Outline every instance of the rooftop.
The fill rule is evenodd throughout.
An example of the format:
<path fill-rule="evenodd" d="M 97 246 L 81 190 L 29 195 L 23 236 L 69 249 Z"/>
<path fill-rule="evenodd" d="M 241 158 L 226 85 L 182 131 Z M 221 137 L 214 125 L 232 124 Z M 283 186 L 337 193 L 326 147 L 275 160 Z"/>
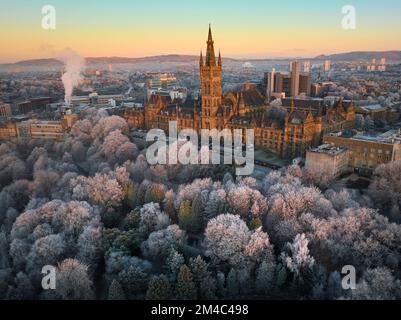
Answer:
<path fill-rule="evenodd" d="M 378 134 L 366 134 L 368 133 L 358 134 L 351 138 L 357 140 L 362 140 L 376 142 L 393 144 L 394 143 L 400 143 L 401 141 L 401 134 L 400 129 L 396 130 L 391 130 L 384 133 Z"/>
<path fill-rule="evenodd" d="M 385 108 L 387 107 L 383 107 L 381 104 L 374 104 L 372 105 L 360 106 L 359 108 L 364 110 L 367 111 L 379 111 L 387 109 Z"/>
<path fill-rule="evenodd" d="M 397 129 L 390 130 L 384 133 L 376 132 L 369 132 L 357 133 L 348 131 L 338 132 L 332 132 L 329 136 L 336 136 L 356 140 L 368 141 L 372 142 L 392 144 L 397 143 L 401 144 L 401 128 Z"/>
<path fill-rule="evenodd" d="M 334 146 L 334 145 L 329 144 L 325 144 L 310 150 L 310 152 L 318 153 L 322 153 L 327 154 L 333 156 L 335 156 L 345 152 L 346 150 L 346 149 Z"/>

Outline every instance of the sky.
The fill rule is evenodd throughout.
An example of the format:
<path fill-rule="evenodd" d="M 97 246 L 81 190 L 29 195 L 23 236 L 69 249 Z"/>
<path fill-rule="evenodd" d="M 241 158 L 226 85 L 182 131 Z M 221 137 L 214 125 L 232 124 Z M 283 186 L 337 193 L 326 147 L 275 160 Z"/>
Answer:
<path fill-rule="evenodd" d="M 276 0 L 204 0 L 200 1 L 180 0 L 44 0 L 0 0 L 0 63 L 13 62 L 26 59 L 54 57 L 65 48 L 71 48 L 86 57 L 114 56 L 139 57 L 166 54 L 198 54 L 201 49 L 205 50 L 209 23 L 211 22 L 216 51 L 221 49 L 223 56 L 237 58 L 312 57 L 317 55 L 353 51 L 370 51 L 401 50 L 401 0 L 318 0 Z M 53 5 L 56 10 L 56 30 L 46 30 L 42 28 L 42 9 L 43 5 Z M 356 28 L 352 30 L 344 30 L 341 23 L 344 16 L 341 11 L 344 5 L 353 5 L 356 10 Z"/>

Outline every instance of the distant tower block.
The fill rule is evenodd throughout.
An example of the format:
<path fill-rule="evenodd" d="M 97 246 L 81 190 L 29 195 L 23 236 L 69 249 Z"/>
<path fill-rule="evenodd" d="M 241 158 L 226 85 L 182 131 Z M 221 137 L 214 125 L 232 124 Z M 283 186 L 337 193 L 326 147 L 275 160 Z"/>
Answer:
<path fill-rule="evenodd" d="M 305 60 L 307 61 L 304 61 L 304 72 L 309 73 L 311 69 L 311 64 L 309 60 Z"/>
<path fill-rule="evenodd" d="M 272 71 L 267 73 L 266 75 L 267 79 L 266 84 L 266 95 L 270 100 L 270 98 L 275 90 L 275 68 L 272 68 Z"/>
<path fill-rule="evenodd" d="M 372 65 L 376 65 L 376 59 L 374 57 L 372 60 Z"/>
<path fill-rule="evenodd" d="M 329 72 L 331 69 L 331 60 L 325 60 L 324 65 L 324 70 L 325 72 Z"/>
<path fill-rule="evenodd" d="M 382 65 L 386 65 L 386 58 L 382 57 L 384 58 L 381 58 L 380 64 Z"/>
<path fill-rule="evenodd" d="M 291 63 L 291 81 L 290 94 L 292 97 L 300 95 L 299 94 L 299 87 L 300 67 L 300 63 L 297 61 L 295 61 Z"/>

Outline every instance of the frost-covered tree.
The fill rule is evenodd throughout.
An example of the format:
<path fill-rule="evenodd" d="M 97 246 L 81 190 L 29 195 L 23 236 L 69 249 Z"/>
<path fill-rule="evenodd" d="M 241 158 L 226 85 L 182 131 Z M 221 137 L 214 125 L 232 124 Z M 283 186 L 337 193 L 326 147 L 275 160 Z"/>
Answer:
<path fill-rule="evenodd" d="M 142 268 L 140 266 L 130 265 L 127 269 L 123 269 L 118 275 L 118 281 L 122 286 L 127 295 L 131 299 L 137 298 L 141 298 L 146 289 L 148 284 L 149 276 L 147 272 Z"/>
<path fill-rule="evenodd" d="M 143 234 L 147 235 L 155 231 L 161 230 L 165 228 L 170 225 L 170 220 L 167 214 L 161 211 L 159 204 L 155 203 L 150 203 L 144 205 L 140 210 L 140 216 L 139 229 Z"/>
<path fill-rule="evenodd" d="M 275 264 L 272 263 L 268 261 L 263 261 L 259 266 L 256 271 L 255 286 L 255 288 L 257 292 L 265 297 L 271 295 L 274 288 L 275 282 Z"/>
<path fill-rule="evenodd" d="M 146 203 L 146 199 L 145 199 L 147 191 L 151 186 L 152 185 L 150 181 L 146 180 L 144 180 L 139 186 L 136 195 L 136 202 L 138 205 L 142 205 Z"/>
<path fill-rule="evenodd" d="M 263 215 L 267 210 L 267 203 L 266 198 L 261 195 L 259 191 L 252 189 L 247 186 L 239 186 L 237 187 L 233 187 L 228 193 L 227 200 L 232 212 L 240 215 L 245 218 L 252 217 L 257 217 Z"/>
<path fill-rule="evenodd" d="M 160 205 L 162 204 L 165 196 L 165 189 L 164 185 L 160 184 L 153 184 L 146 190 L 145 195 L 145 203 L 149 203 L 154 202 L 152 203 L 157 203 Z"/>
<path fill-rule="evenodd" d="M 216 297 L 215 292 L 216 294 L 216 280 L 208 269 L 209 269 L 209 265 L 199 256 L 195 258 L 191 258 L 189 262 L 189 267 L 193 275 L 194 280 L 197 290 L 197 295 L 199 299 L 215 299 Z"/>
<path fill-rule="evenodd" d="M 78 239 L 77 247 L 78 249 L 77 258 L 83 263 L 88 266 L 89 273 L 92 274 L 96 269 L 103 256 L 102 243 L 102 228 L 98 226 L 86 226 L 83 230 Z"/>
<path fill-rule="evenodd" d="M 186 238 L 185 231 L 181 230 L 177 225 L 171 225 L 164 229 L 155 231 L 150 234 L 147 240 L 142 243 L 141 248 L 143 255 L 148 258 L 152 260 L 164 260 L 167 256 L 170 248 L 177 248 L 185 243 Z"/>
<path fill-rule="evenodd" d="M 369 193 L 374 201 L 375 205 L 382 207 L 386 211 L 393 207 L 397 208 L 401 208 L 401 161 L 397 161 L 390 163 L 381 165 L 375 170 L 374 177 L 373 181 L 369 188 Z"/>
<path fill-rule="evenodd" d="M 356 285 L 356 289 L 351 291 L 351 295 L 352 299 L 361 300 L 384 300 L 401 299 L 401 283 L 399 279 L 396 279 L 390 270 L 386 268 L 377 268 L 375 269 L 368 269 L 364 274 L 362 278 Z"/>
<path fill-rule="evenodd" d="M 75 259 L 66 259 L 59 265 L 56 274 L 56 292 L 59 297 L 64 300 L 77 300 L 82 299 L 86 300 L 94 298 L 93 285 L 92 281 L 89 278 L 87 272 L 87 267 Z"/>
<path fill-rule="evenodd" d="M 175 287 L 175 297 L 180 300 L 192 300 L 196 299 L 196 289 L 195 284 L 193 280 L 193 276 L 189 268 L 185 265 L 181 266 L 180 270 L 177 276 L 177 281 Z"/>
<path fill-rule="evenodd" d="M 244 248 L 248 243 L 250 235 L 250 231 L 244 221 L 239 216 L 230 214 L 223 214 L 209 221 L 209 222 L 205 231 L 205 254 L 211 258 L 216 263 L 228 263 L 229 265 L 236 266 L 243 263 L 245 257 Z"/>
<path fill-rule="evenodd" d="M 172 298 L 172 291 L 170 283 L 168 279 L 164 274 L 157 276 L 153 276 L 149 283 L 149 285 L 148 289 L 146 293 L 146 299 L 149 300 L 168 300 Z"/>
<path fill-rule="evenodd" d="M 71 185 L 73 194 L 73 198 L 79 200 L 87 200 L 94 204 L 98 204 L 104 206 L 119 206 L 124 198 L 124 194 L 123 190 L 117 180 L 105 174 L 101 174 L 97 173 L 94 177 L 88 177 L 80 176 L 76 178 L 71 180 Z"/>
<path fill-rule="evenodd" d="M 281 255 L 281 259 L 287 268 L 296 275 L 299 275 L 303 269 L 309 269 L 313 267 L 315 263 L 315 259 L 312 257 L 310 255 L 308 247 L 308 240 L 304 234 L 298 234 L 295 238 L 293 243 L 288 243 L 287 245 L 288 253 L 284 251 Z"/>
<path fill-rule="evenodd" d="M 27 300 L 34 299 L 36 296 L 36 291 L 30 279 L 25 273 L 21 272 L 19 272 L 16 276 L 14 281 L 16 286 L 9 288 L 8 296 L 7 299 L 18 300 Z"/>
<path fill-rule="evenodd" d="M 108 300 L 126 300 L 126 297 L 124 291 L 122 287 L 118 281 L 114 279 L 111 284 L 109 288 L 108 295 Z"/>
<path fill-rule="evenodd" d="M 35 276 L 37 277 L 40 276 L 40 272 L 41 268 L 45 265 L 56 265 L 58 261 L 62 259 L 64 254 L 67 249 L 67 245 L 64 236 L 61 234 L 53 234 L 36 240 L 32 246 L 28 256 L 26 257 L 27 263 L 27 270 Z"/>
<path fill-rule="evenodd" d="M 237 269 L 231 268 L 227 276 L 227 289 L 226 294 L 227 294 L 229 298 L 239 298 L 240 290 L 240 285 L 238 277 L 238 271 L 236 270 Z"/>
<path fill-rule="evenodd" d="M 178 214 L 178 219 L 180 227 L 185 230 L 191 232 L 198 227 L 195 224 L 196 221 L 193 221 L 192 216 L 192 210 L 190 201 L 186 200 L 185 200 L 181 202 Z"/>
<path fill-rule="evenodd" d="M 226 209 L 226 193 L 224 189 L 220 189 L 216 190 L 212 190 L 209 194 L 209 197 L 207 202 L 205 206 L 205 214 L 206 218 L 210 220 L 211 219 L 223 213 Z"/>
<path fill-rule="evenodd" d="M 178 273 L 185 262 L 184 256 L 178 252 L 173 248 L 169 249 L 169 254 L 165 262 L 164 267 L 166 273 L 172 283 L 176 281 Z"/>
<path fill-rule="evenodd" d="M 177 221 L 177 217 L 174 203 L 175 199 L 175 195 L 173 190 L 171 189 L 165 193 L 165 197 L 163 203 L 163 207 L 165 211 L 168 215 L 170 217 L 171 221 L 175 222 Z"/>
<path fill-rule="evenodd" d="M 128 133 L 128 127 L 127 123 L 123 118 L 116 116 L 111 116 L 109 117 L 102 117 L 96 124 L 91 131 L 91 135 L 93 139 L 100 139 L 104 138 L 110 133 L 114 131 L 119 130 L 124 133 Z M 87 125 L 86 122 L 85 125 Z"/>

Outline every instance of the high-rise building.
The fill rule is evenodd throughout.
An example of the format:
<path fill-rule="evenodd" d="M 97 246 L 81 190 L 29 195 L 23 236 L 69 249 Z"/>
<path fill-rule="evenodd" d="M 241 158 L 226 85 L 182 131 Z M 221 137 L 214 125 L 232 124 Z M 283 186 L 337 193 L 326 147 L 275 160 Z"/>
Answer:
<path fill-rule="evenodd" d="M 289 74 L 284 74 L 282 78 L 282 88 L 281 92 L 284 92 L 286 97 L 288 97 L 292 96 L 291 91 L 291 84 L 292 86 L 291 75 Z"/>
<path fill-rule="evenodd" d="M 324 70 L 325 72 L 329 72 L 331 69 L 331 60 L 325 60 L 324 65 Z"/>
<path fill-rule="evenodd" d="M 302 70 L 306 73 L 309 73 L 311 70 L 311 62 L 309 60 L 305 60 L 307 61 L 304 61 L 304 70 Z"/>
<path fill-rule="evenodd" d="M 275 69 L 265 75 L 266 93 L 267 97 L 276 96 L 292 97 L 297 96 L 301 93 L 308 95 L 310 95 L 311 89 L 311 81 L 309 73 L 300 73 L 301 66 L 298 61 L 293 61 L 290 66 L 291 70 L 290 73 L 286 73 L 276 72 Z"/>
<path fill-rule="evenodd" d="M 384 58 L 381 58 L 380 64 L 382 65 L 386 65 L 386 58 L 382 57 Z"/>
<path fill-rule="evenodd" d="M 275 76 L 276 76 L 275 72 L 275 68 L 272 68 L 272 71 L 267 73 L 266 74 L 266 95 L 268 99 L 270 98 L 275 91 Z"/>
<path fill-rule="evenodd" d="M 295 96 L 299 95 L 299 85 L 300 67 L 300 63 L 297 61 L 295 61 L 291 63 L 291 83 L 290 96 Z"/>
<path fill-rule="evenodd" d="M 311 92 L 311 78 L 310 74 L 306 73 L 301 73 L 299 79 L 299 92 L 300 94 L 304 94 L 308 96 L 310 96 Z"/>

